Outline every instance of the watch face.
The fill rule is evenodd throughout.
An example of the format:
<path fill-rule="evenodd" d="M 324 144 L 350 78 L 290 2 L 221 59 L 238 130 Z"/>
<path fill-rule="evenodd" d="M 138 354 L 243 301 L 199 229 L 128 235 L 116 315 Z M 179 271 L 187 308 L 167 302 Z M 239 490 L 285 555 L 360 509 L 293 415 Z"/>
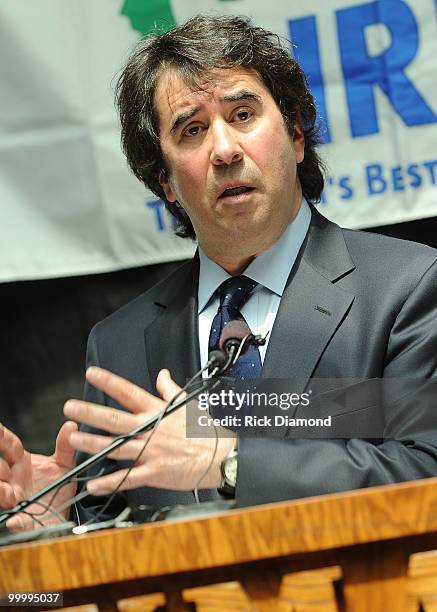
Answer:
<path fill-rule="evenodd" d="M 238 465 L 237 456 L 232 456 L 227 459 L 224 465 L 224 470 L 223 468 L 224 475 L 227 481 L 233 486 L 235 486 L 237 477 L 237 467 Z"/>

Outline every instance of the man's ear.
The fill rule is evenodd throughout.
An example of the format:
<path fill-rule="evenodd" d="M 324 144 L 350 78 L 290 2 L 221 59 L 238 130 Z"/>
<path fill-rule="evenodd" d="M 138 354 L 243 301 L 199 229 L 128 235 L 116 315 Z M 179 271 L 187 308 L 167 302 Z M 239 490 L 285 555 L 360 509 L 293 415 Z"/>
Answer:
<path fill-rule="evenodd" d="M 302 128 L 302 119 L 299 108 L 295 108 L 295 120 L 293 128 L 293 139 L 294 153 L 296 157 L 296 163 L 300 164 L 305 156 L 305 135 Z"/>
<path fill-rule="evenodd" d="M 174 202 L 178 199 L 172 188 L 169 180 L 166 173 L 162 170 L 159 175 L 159 182 L 165 194 L 166 198 L 168 202 Z"/>
<path fill-rule="evenodd" d="M 299 110 L 296 114 L 296 119 L 293 130 L 293 144 L 295 152 L 296 159 L 296 163 L 300 163 L 304 160 L 305 142 L 305 138 L 301 123 Z"/>

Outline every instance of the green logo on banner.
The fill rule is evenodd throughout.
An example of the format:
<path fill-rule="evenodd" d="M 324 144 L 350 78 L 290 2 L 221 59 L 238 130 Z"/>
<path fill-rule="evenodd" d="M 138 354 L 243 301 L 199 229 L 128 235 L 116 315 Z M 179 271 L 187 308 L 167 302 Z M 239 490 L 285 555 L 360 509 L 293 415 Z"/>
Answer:
<path fill-rule="evenodd" d="M 176 25 L 176 23 L 171 9 L 170 0 L 125 0 L 121 10 L 121 14 L 129 18 L 132 28 L 144 35 L 154 31 L 157 27 L 161 30 L 167 31 Z"/>
<path fill-rule="evenodd" d="M 121 14 L 126 16 L 130 20 L 132 28 L 144 35 L 154 31 L 157 27 L 161 30 L 167 31 L 176 25 L 176 21 L 172 12 L 170 0 L 125 0 L 121 10 Z M 219 0 L 219 2 L 234 2 L 240 0 Z"/>

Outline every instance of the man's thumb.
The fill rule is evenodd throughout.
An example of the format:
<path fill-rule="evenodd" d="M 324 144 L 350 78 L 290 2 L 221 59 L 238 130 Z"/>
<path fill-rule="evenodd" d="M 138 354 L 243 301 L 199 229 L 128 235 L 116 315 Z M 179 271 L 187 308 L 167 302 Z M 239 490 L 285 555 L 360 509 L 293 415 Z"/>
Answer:
<path fill-rule="evenodd" d="M 69 441 L 69 437 L 72 432 L 77 431 L 78 427 L 77 424 L 72 421 L 67 421 L 62 426 L 57 436 L 54 456 L 56 463 L 60 466 L 70 469 L 75 466 L 75 450 L 71 445 Z"/>
<path fill-rule="evenodd" d="M 159 393 L 163 399 L 167 402 L 171 400 L 181 389 L 173 380 L 168 369 L 162 369 L 159 373 L 157 379 L 156 386 Z"/>

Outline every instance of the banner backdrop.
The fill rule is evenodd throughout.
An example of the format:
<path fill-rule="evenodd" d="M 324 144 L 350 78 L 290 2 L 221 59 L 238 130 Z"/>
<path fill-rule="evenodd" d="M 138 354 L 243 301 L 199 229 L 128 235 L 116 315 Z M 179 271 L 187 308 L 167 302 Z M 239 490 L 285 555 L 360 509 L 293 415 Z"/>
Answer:
<path fill-rule="evenodd" d="M 437 215 L 437 114 L 437 0 L 383 0 L 368 2 L 353 0 L 308 0 L 304 3 L 265 0 L 36 0 L 29 1 L 3 0 L 0 5 L 0 250 L 0 282 L 94 273 L 190 257 L 195 245 L 172 236 L 172 223 L 161 203 L 129 173 L 119 145 L 119 128 L 113 102 L 113 89 L 116 76 L 138 38 L 157 25 L 169 27 L 201 11 L 249 15 L 259 24 L 292 41 L 290 50 L 302 63 L 317 101 L 324 142 L 320 151 L 328 166 L 328 178 L 321 209 L 330 219 L 352 228 L 374 226 Z"/>

